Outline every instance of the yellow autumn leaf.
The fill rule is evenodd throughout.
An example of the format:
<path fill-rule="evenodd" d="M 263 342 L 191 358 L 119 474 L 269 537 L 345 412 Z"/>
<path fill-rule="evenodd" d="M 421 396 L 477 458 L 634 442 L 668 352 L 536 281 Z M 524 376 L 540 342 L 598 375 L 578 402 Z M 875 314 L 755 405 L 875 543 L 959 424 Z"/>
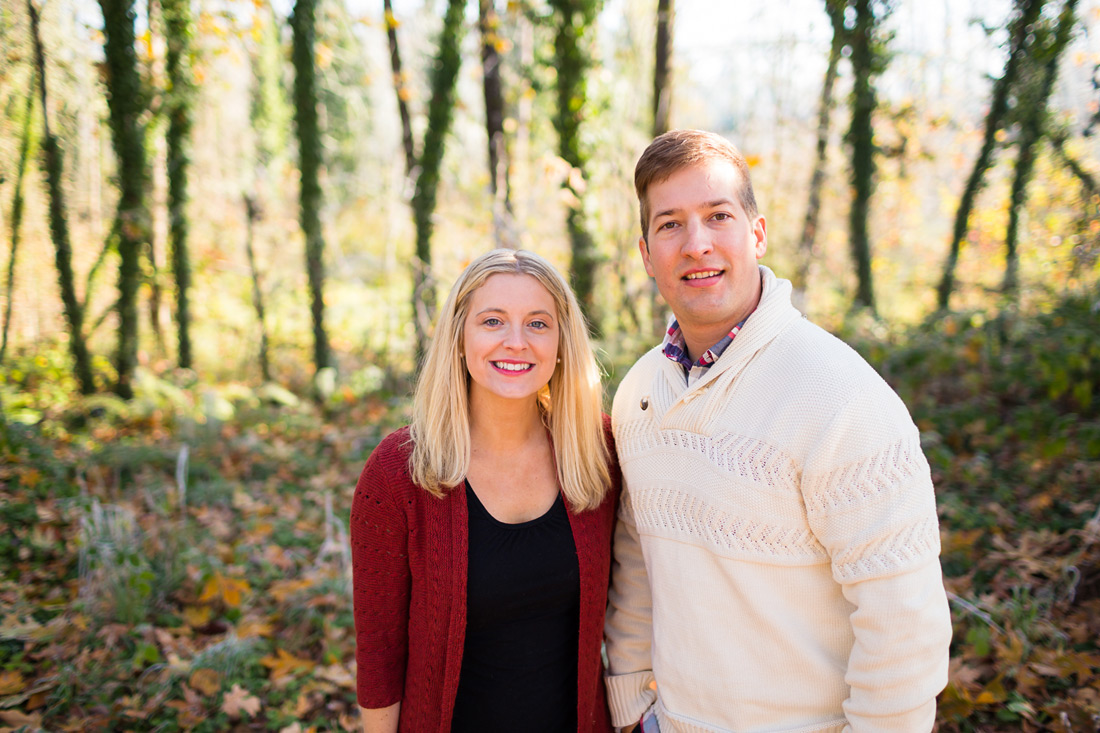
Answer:
<path fill-rule="evenodd" d="M 195 628 L 204 626 L 209 623 L 213 616 L 213 610 L 208 606 L 185 606 L 182 611 L 182 615 L 185 621 L 190 627 Z"/>
<path fill-rule="evenodd" d="M 260 637 L 269 638 L 274 634 L 274 626 L 269 622 L 253 618 L 241 620 L 236 629 L 236 634 L 238 638 L 242 639 L 256 636 Z"/>
<path fill-rule="evenodd" d="M 208 696 L 214 695 L 221 688 L 221 677 L 215 670 L 205 668 L 195 670 L 190 677 L 189 681 L 189 685 L 199 691 Z"/>
<path fill-rule="evenodd" d="M 291 676 L 296 673 L 311 671 L 315 665 L 313 661 L 297 657 L 282 649 L 278 649 L 274 655 L 268 655 L 260 660 L 261 664 L 271 670 L 271 677 L 275 679 Z"/>
<path fill-rule="evenodd" d="M 15 670 L 8 670 L 6 671 L 0 671 L 0 695 L 8 695 L 20 692 L 25 688 L 25 681 L 21 673 Z"/>
<path fill-rule="evenodd" d="M 291 596 L 314 585 L 313 579 L 303 578 L 276 581 L 269 588 L 268 592 L 278 603 L 283 603 Z"/>
<path fill-rule="evenodd" d="M 243 594 L 250 591 L 250 586 L 246 580 L 225 576 L 220 573 L 214 573 L 207 581 L 200 596 L 199 602 L 207 602 L 217 599 L 222 600 L 227 606 L 235 608 L 240 606 Z"/>

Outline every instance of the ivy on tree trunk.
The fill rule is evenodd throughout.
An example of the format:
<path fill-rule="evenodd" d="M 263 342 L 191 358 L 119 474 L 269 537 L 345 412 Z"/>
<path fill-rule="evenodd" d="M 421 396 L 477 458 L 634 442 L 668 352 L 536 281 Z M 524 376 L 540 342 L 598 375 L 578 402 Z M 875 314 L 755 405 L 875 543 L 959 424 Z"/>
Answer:
<path fill-rule="evenodd" d="M 171 255 L 176 294 L 176 310 L 178 337 L 178 363 L 181 368 L 192 368 L 193 361 L 190 334 L 190 318 L 189 295 L 191 275 L 188 247 L 189 224 L 185 210 L 188 197 L 189 140 L 192 124 L 193 85 L 191 81 L 189 59 L 192 30 L 189 0 L 161 0 L 167 45 L 166 72 L 168 81 L 167 110 L 169 124 L 166 136 L 167 149 L 168 203 Z"/>
<path fill-rule="evenodd" d="M 295 117 L 300 159 L 300 223 L 305 239 L 305 253 L 311 303 L 315 369 L 319 372 L 331 364 L 330 349 L 324 323 L 324 242 L 319 212 L 323 204 L 319 173 L 322 162 L 322 148 L 319 125 L 315 55 L 315 0 L 297 0 L 291 20 L 293 35 L 292 59 L 295 72 L 294 88 L 295 102 Z"/>
<path fill-rule="evenodd" d="M 43 135 L 42 152 L 49 194 L 49 213 L 51 237 L 54 241 L 59 284 L 66 318 L 69 328 L 69 344 L 74 363 L 74 369 L 82 395 L 96 392 L 90 357 L 83 334 L 83 309 L 76 295 L 74 274 L 72 266 L 72 250 L 70 241 L 64 192 L 62 184 L 63 156 L 58 140 L 50 131 L 48 116 L 48 100 L 44 51 L 39 30 L 39 16 L 32 0 L 28 0 L 28 5 L 43 117 Z"/>
<path fill-rule="evenodd" d="M 847 139 L 851 147 L 853 196 L 850 210 L 849 223 L 850 246 L 857 277 L 857 288 L 853 305 L 874 311 L 875 307 L 868 220 L 876 170 L 873 117 L 877 102 L 873 80 L 883 57 L 876 47 L 875 31 L 879 21 L 875 18 L 871 0 L 854 0 L 855 22 L 850 35 L 851 61 L 853 72 L 853 88 L 851 96 L 851 121 Z"/>
<path fill-rule="evenodd" d="M 559 154 L 573 169 L 563 185 L 571 195 L 567 217 L 567 227 L 571 242 L 572 256 L 570 271 L 572 285 L 589 325 L 589 330 L 595 332 L 598 319 L 595 312 L 595 273 L 599 260 L 594 240 L 586 221 L 584 202 L 588 155 L 583 149 L 580 132 L 586 109 L 587 98 L 586 77 L 592 63 L 588 48 L 596 17 L 601 5 L 600 0 L 549 0 L 555 15 L 556 28 L 554 60 L 557 74 L 558 107 L 553 121 L 559 138 Z"/>
<path fill-rule="evenodd" d="M 118 161 L 119 199 L 118 206 L 119 296 L 117 308 L 119 316 L 118 350 L 116 355 L 117 393 L 127 399 L 133 396 L 132 379 L 138 353 L 138 321 L 137 298 L 141 280 L 140 255 L 150 236 L 150 219 L 145 197 L 147 177 L 144 141 L 145 130 L 139 119 L 144 109 L 144 95 L 138 70 L 135 49 L 134 13 L 132 0 L 99 0 L 104 19 L 105 53 L 109 115 L 113 144 Z"/>
<path fill-rule="evenodd" d="M 941 279 L 937 289 L 937 304 L 940 311 L 947 311 L 954 286 L 954 277 L 962 242 L 968 230 L 969 217 L 976 198 L 982 186 L 985 172 L 991 164 L 996 143 L 996 135 L 1003 125 L 1009 106 L 1009 95 L 1015 83 L 1019 67 L 1022 62 L 1031 28 L 1040 14 L 1045 0 L 1016 0 L 1015 4 L 1017 15 L 1011 26 L 1010 52 L 1001 77 L 995 82 L 990 107 L 986 117 L 982 146 L 963 192 L 956 214 L 948 256 L 945 262 Z"/>
<path fill-rule="evenodd" d="M 446 138 L 449 133 L 453 120 L 457 80 L 461 62 L 460 46 L 463 34 L 463 13 L 465 4 L 464 0 L 449 0 L 430 77 L 431 96 L 428 113 L 428 118 L 419 161 L 419 170 L 412 205 L 416 234 L 415 255 L 413 265 L 413 309 L 418 364 L 426 348 L 430 324 L 434 318 L 436 303 L 434 283 L 431 273 L 431 240 L 434 228 L 433 216 L 435 211 Z"/>
<path fill-rule="evenodd" d="M 1006 233 L 1006 263 L 1003 282 L 1003 293 L 1010 299 L 1014 299 L 1018 292 L 1018 235 L 1021 212 L 1026 201 L 1027 190 L 1034 168 L 1035 148 L 1044 136 L 1048 101 L 1056 80 L 1059 61 L 1070 38 L 1072 29 L 1076 21 L 1075 11 L 1077 0 L 1066 0 L 1053 37 L 1044 49 L 1033 49 L 1027 54 L 1028 61 L 1044 61 L 1037 90 L 1026 104 L 1018 105 L 1022 114 L 1020 135 L 1017 142 L 1018 154 L 1010 198 L 1009 221 Z"/>

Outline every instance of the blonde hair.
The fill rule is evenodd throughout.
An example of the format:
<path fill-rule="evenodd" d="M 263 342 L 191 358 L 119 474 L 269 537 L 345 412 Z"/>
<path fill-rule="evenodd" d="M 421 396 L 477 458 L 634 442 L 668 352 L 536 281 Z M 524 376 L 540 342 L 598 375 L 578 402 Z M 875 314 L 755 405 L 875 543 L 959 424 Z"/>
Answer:
<path fill-rule="evenodd" d="M 717 160 L 731 163 L 738 172 L 741 182 L 739 197 L 742 207 L 750 219 L 756 219 L 758 211 L 747 162 L 741 152 L 726 139 L 712 132 L 688 129 L 669 131 L 657 137 L 649 144 L 636 164 L 635 175 L 635 188 L 639 203 L 640 218 L 643 237 L 648 244 L 649 207 L 648 192 L 650 185 L 664 181 L 683 168 Z"/>
<path fill-rule="evenodd" d="M 584 317 L 569 285 L 553 266 L 537 255 L 522 250 L 496 249 L 478 257 L 465 268 L 452 288 L 438 318 L 435 333 L 423 361 L 415 392 L 410 432 L 413 448 L 408 464 L 412 481 L 438 498 L 463 481 L 469 469 L 471 447 L 467 368 L 461 358 L 464 350 L 463 331 L 473 293 L 494 273 L 531 275 L 552 295 L 558 314 L 560 363 L 539 396 L 540 414 L 552 437 L 558 480 L 567 501 L 575 511 L 598 507 L 609 485 L 608 452 L 604 436 L 601 408 L 602 388 Z"/>

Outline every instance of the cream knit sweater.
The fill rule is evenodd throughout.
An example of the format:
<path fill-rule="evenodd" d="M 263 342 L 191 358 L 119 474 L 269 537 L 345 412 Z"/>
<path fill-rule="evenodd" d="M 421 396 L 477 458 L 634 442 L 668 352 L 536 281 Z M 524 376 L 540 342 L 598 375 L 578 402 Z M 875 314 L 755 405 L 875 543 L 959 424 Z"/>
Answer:
<path fill-rule="evenodd" d="M 761 266 L 764 286 L 760 305 L 728 349 L 700 380 L 689 388 L 682 369 L 655 348 L 640 359 L 623 381 L 614 400 L 613 425 L 625 490 L 614 545 L 613 579 L 606 627 L 609 701 L 615 726 L 631 725 L 654 703 L 662 732 L 930 731 L 934 723 L 936 694 L 946 685 L 951 625 L 939 562 L 939 534 L 934 493 L 918 433 L 903 403 L 873 369 L 847 345 L 802 318 L 790 303 L 791 284 Z"/>

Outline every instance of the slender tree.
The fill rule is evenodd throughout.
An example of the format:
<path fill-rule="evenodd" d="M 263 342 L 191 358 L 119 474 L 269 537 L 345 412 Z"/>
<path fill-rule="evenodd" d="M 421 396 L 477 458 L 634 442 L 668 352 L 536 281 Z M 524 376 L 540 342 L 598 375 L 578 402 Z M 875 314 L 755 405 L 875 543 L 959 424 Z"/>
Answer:
<path fill-rule="evenodd" d="M 193 86 L 191 80 L 189 59 L 192 30 L 189 0 L 161 0 L 167 45 L 166 66 L 168 89 L 166 109 L 168 118 L 167 143 L 168 199 L 171 258 L 175 285 L 178 344 L 178 362 L 181 368 L 191 368 L 193 360 L 190 333 L 190 318 L 189 295 L 191 275 L 188 247 L 188 234 L 189 224 L 185 209 L 188 198 L 189 140 L 192 122 Z"/>
<path fill-rule="evenodd" d="M 42 151 L 50 202 L 49 211 L 51 236 L 54 242 L 56 255 L 55 259 L 64 310 L 69 328 L 69 344 L 78 383 L 83 394 L 93 394 L 95 386 L 90 357 L 83 334 L 83 309 L 76 295 L 65 199 L 62 183 L 63 155 L 58 141 L 49 128 L 47 86 L 44 48 L 41 41 L 38 11 L 32 0 L 26 0 L 31 22 L 31 28 L 43 121 L 43 133 Z"/>
<path fill-rule="evenodd" d="M 657 137 L 670 129 L 670 122 L 673 90 L 671 73 L 672 59 L 675 4 L 674 0 L 659 0 L 656 19 L 656 33 L 653 96 L 653 136 Z"/>
<path fill-rule="evenodd" d="M 252 286 L 252 299 L 260 329 L 260 336 L 259 357 L 262 377 L 265 382 L 271 381 L 269 358 L 268 335 L 266 327 L 265 308 L 260 276 L 256 263 L 253 246 L 255 225 L 260 218 L 260 212 L 257 202 L 251 197 L 246 196 L 244 200 L 247 222 L 245 245 Z"/>
<path fill-rule="evenodd" d="M 847 36 L 844 21 L 845 0 L 825 0 L 825 6 L 832 28 L 832 35 L 827 66 L 818 103 L 816 152 L 809 187 L 807 208 L 799 243 L 797 264 L 792 278 L 794 303 L 798 308 L 804 309 L 810 269 L 814 254 L 821 209 L 821 191 L 825 180 L 830 122 L 834 106 L 834 88 Z"/>
<path fill-rule="evenodd" d="M 572 173 L 563 184 L 570 194 L 567 227 L 571 241 L 572 257 L 570 272 L 573 287 L 592 331 L 596 330 L 598 320 L 595 313 L 595 278 L 599 259 L 594 240 L 586 221 L 584 201 L 587 173 L 588 153 L 583 149 L 580 133 L 586 110 L 587 94 L 586 76 L 592 64 L 589 48 L 596 18 L 601 5 L 600 0 L 550 0 L 549 5 L 553 9 L 556 29 L 554 49 L 554 60 L 557 73 L 557 92 L 558 102 L 554 123 L 559 139 L 559 154 L 572 168 Z"/>
<path fill-rule="evenodd" d="M 426 347 L 430 324 L 434 318 L 436 304 L 434 282 L 431 273 L 431 239 L 434 228 L 433 220 L 446 140 L 453 120 L 457 80 L 461 62 L 460 50 L 463 31 L 464 0 L 449 0 L 439 39 L 437 53 L 430 76 L 431 97 L 429 105 L 428 118 L 419 160 L 419 170 L 412 204 L 416 235 L 416 244 L 413 271 L 414 284 L 413 303 L 418 363 Z"/>
<path fill-rule="evenodd" d="M 670 126 L 673 87 L 671 71 L 672 67 L 675 4 L 674 0 L 658 0 L 657 4 L 652 106 L 653 118 L 652 134 L 654 138 L 669 130 Z M 650 305 L 650 327 L 653 337 L 660 338 L 666 326 L 665 311 L 661 306 L 662 300 L 654 279 L 650 278 L 647 282 Z M 632 309 L 628 307 L 626 312 L 636 319 Z"/>
<path fill-rule="evenodd" d="M 414 140 L 408 103 L 409 93 L 402 64 L 397 33 L 398 22 L 393 12 L 391 0 L 384 0 L 384 11 L 393 80 L 401 123 L 402 135 L 402 144 L 405 157 L 405 166 L 406 176 L 411 178 L 414 174 L 417 158 L 414 145 Z"/>
<path fill-rule="evenodd" d="M 505 112 L 501 69 L 502 61 L 499 51 L 501 41 L 499 17 L 494 0 L 479 0 L 479 30 L 481 38 L 481 50 L 490 184 L 494 202 L 493 210 L 494 236 L 498 246 L 515 247 L 516 243 L 510 231 L 512 215 L 507 149 L 504 127 Z"/>
<path fill-rule="evenodd" d="M 1027 188 L 1033 173 L 1036 147 L 1045 134 L 1048 102 L 1056 80 L 1059 63 L 1076 21 L 1075 13 L 1077 0 L 1066 0 L 1052 36 L 1049 31 L 1035 35 L 1037 41 L 1049 37 L 1043 48 L 1033 50 L 1027 54 L 1028 66 L 1037 67 L 1041 62 L 1041 68 L 1034 68 L 1032 74 L 1025 74 L 1025 92 L 1021 97 L 1026 103 L 1018 105 L 1021 129 L 1017 145 L 1018 152 L 1010 198 L 1009 221 L 1006 233 L 1006 264 L 1002 289 L 1007 297 L 1014 299 L 1018 292 L 1018 233 L 1021 212 L 1026 201 Z M 1026 83 L 1033 76 L 1039 76 L 1037 83 Z"/>
<path fill-rule="evenodd" d="M 104 19 L 105 49 L 108 107 L 113 144 L 118 161 L 119 200 L 117 214 L 117 233 L 119 258 L 119 335 L 116 359 L 117 380 L 116 392 L 124 398 L 132 398 L 132 375 L 137 362 L 138 342 L 137 294 L 141 279 L 140 256 L 150 237 L 150 218 L 145 195 L 148 180 L 144 143 L 145 131 L 140 118 L 144 108 L 144 95 L 136 61 L 133 0 L 99 0 Z"/>
<path fill-rule="evenodd" d="M 885 64 L 885 53 L 879 38 L 882 20 L 889 10 L 888 6 L 882 5 L 882 12 L 876 17 L 872 0 L 853 0 L 854 23 L 850 33 L 851 62 L 853 73 L 853 88 L 850 101 L 851 119 L 847 138 L 851 149 L 852 171 L 851 177 L 853 194 L 849 218 L 850 247 L 857 274 L 857 286 L 854 307 L 875 310 L 871 249 L 868 231 L 868 221 L 876 171 L 873 117 L 878 102 L 873 80 Z"/>
<path fill-rule="evenodd" d="M 7 294 L 3 324 L 2 339 L 0 339 L 0 364 L 4 361 L 8 344 L 9 332 L 13 309 L 15 268 L 21 236 L 21 226 L 24 208 L 24 193 L 23 186 L 29 161 L 37 142 L 34 127 L 34 103 L 36 91 L 36 72 L 33 67 L 29 74 L 29 87 L 24 106 L 23 123 L 11 209 L 11 246 L 8 264 L 6 290 Z"/>
<path fill-rule="evenodd" d="M 985 122 L 982 146 L 969 176 L 957 209 L 949 251 L 937 291 L 937 303 L 940 311 L 947 311 L 954 286 L 954 277 L 962 242 L 967 233 L 970 215 L 976 198 L 983 184 L 984 174 L 992 163 L 997 134 L 1002 127 L 1009 107 L 1010 95 L 1025 53 L 1028 36 L 1043 7 L 1045 0 L 1016 0 L 1013 20 L 1010 24 L 1010 49 L 1003 73 L 994 84 L 991 103 Z"/>
<path fill-rule="evenodd" d="M 323 203 L 319 175 L 322 162 L 322 147 L 318 113 L 317 86 L 315 62 L 315 0 L 296 0 L 291 22 L 293 33 L 293 47 L 292 54 L 294 69 L 295 118 L 300 160 L 300 224 L 305 237 L 306 264 L 309 284 L 314 342 L 314 362 L 317 372 L 331 365 L 330 349 L 324 323 L 324 243 L 320 214 Z"/>

